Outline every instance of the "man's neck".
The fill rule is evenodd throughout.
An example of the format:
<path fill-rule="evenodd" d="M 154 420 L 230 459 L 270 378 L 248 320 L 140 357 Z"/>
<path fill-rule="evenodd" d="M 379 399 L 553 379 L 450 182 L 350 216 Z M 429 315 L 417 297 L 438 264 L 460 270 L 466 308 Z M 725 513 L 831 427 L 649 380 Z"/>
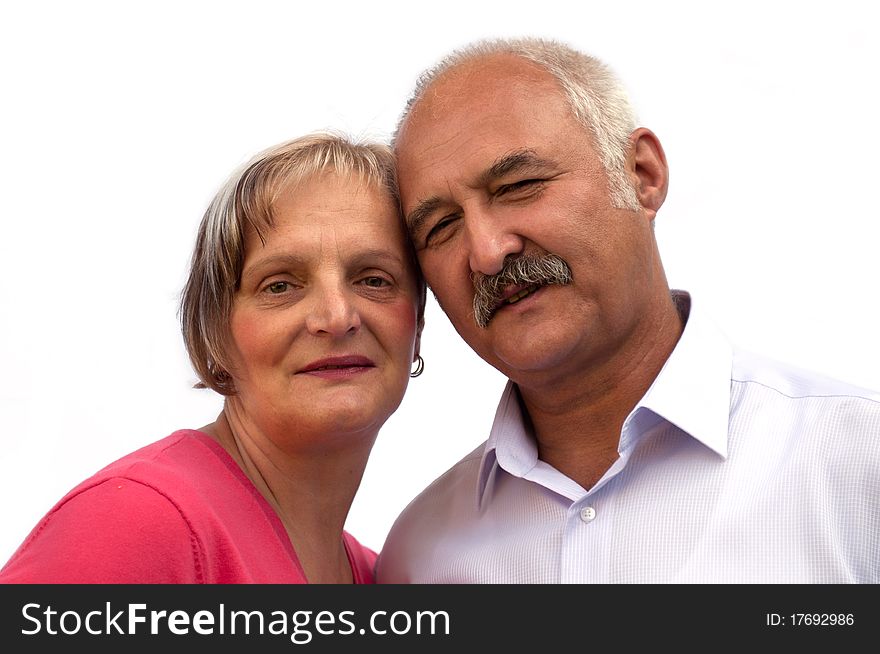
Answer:
<path fill-rule="evenodd" d="M 687 317 L 685 311 L 670 300 L 668 307 L 654 324 L 655 328 L 634 343 L 634 347 L 622 352 L 602 365 L 587 368 L 580 374 L 543 385 L 517 384 L 524 417 L 535 434 L 541 460 L 551 465 L 587 490 L 595 485 L 617 458 L 621 430 L 625 419 L 643 397 L 659 373 L 678 341 Z"/>

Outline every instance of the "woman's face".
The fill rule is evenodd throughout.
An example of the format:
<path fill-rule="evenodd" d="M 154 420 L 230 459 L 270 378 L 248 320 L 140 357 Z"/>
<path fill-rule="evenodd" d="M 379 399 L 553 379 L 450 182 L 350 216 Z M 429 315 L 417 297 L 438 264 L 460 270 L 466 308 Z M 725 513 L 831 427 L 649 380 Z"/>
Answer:
<path fill-rule="evenodd" d="M 289 444 L 307 444 L 310 435 L 322 436 L 314 444 L 328 445 L 327 436 L 377 431 L 398 406 L 405 392 L 414 356 L 418 353 L 416 277 L 405 248 L 406 238 L 393 201 L 385 191 L 330 172 L 313 178 L 291 191 L 282 192 L 274 205 L 275 224 L 262 243 L 256 233 L 247 234 L 241 285 L 235 295 L 231 317 L 233 376 L 238 394 L 229 400 L 238 404 L 246 419 L 270 437 L 279 437 Z"/>

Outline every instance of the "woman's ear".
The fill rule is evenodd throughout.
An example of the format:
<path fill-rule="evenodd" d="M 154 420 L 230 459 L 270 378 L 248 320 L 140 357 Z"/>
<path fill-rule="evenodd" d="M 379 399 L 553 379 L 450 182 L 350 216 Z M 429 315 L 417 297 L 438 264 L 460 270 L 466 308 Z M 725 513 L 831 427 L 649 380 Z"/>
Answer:
<path fill-rule="evenodd" d="M 642 127 L 635 130 L 630 136 L 630 147 L 627 159 L 627 169 L 630 176 L 633 180 L 637 198 L 642 207 L 649 212 L 652 219 L 665 201 L 668 189 L 669 171 L 664 151 L 656 135 L 647 128 Z"/>

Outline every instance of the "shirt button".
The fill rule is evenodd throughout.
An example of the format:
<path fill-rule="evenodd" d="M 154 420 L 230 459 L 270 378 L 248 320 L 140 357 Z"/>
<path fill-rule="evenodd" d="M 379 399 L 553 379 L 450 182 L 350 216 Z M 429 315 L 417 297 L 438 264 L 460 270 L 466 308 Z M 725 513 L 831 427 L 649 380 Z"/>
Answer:
<path fill-rule="evenodd" d="M 595 519 L 596 515 L 596 510 L 592 507 L 583 507 L 580 512 L 580 516 L 583 522 L 588 523 Z"/>

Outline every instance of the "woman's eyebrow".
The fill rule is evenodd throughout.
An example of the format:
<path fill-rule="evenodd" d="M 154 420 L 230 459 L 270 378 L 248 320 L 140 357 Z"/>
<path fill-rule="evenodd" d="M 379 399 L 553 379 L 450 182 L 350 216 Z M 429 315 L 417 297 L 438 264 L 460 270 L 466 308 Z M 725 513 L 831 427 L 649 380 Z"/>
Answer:
<path fill-rule="evenodd" d="M 245 267 L 242 272 L 242 276 L 261 272 L 265 269 L 284 268 L 291 267 L 295 268 L 307 265 L 307 260 L 299 255 L 288 253 L 267 256 L 253 262 Z M 366 248 L 356 252 L 349 258 L 354 265 L 364 265 L 378 260 L 403 265 L 404 258 L 390 250 L 382 248 Z"/>
<path fill-rule="evenodd" d="M 360 251 L 351 259 L 353 263 L 362 265 L 371 263 L 378 260 L 399 265 L 404 265 L 404 258 L 390 250 L 379 248 L 371 248 Z"/>
<path fill-rule="evenodd" d="M 295 254 L 286 253 L 284 254 L 275 254 L 260 258 L 244 267 L 242 271 L 242 276 L 253 273 L 255 271 L 259 271 L 265 268 L 284 267 L 292 266 L 295 267 L 304 265 L 305 261 L 303 258 Z"/>

